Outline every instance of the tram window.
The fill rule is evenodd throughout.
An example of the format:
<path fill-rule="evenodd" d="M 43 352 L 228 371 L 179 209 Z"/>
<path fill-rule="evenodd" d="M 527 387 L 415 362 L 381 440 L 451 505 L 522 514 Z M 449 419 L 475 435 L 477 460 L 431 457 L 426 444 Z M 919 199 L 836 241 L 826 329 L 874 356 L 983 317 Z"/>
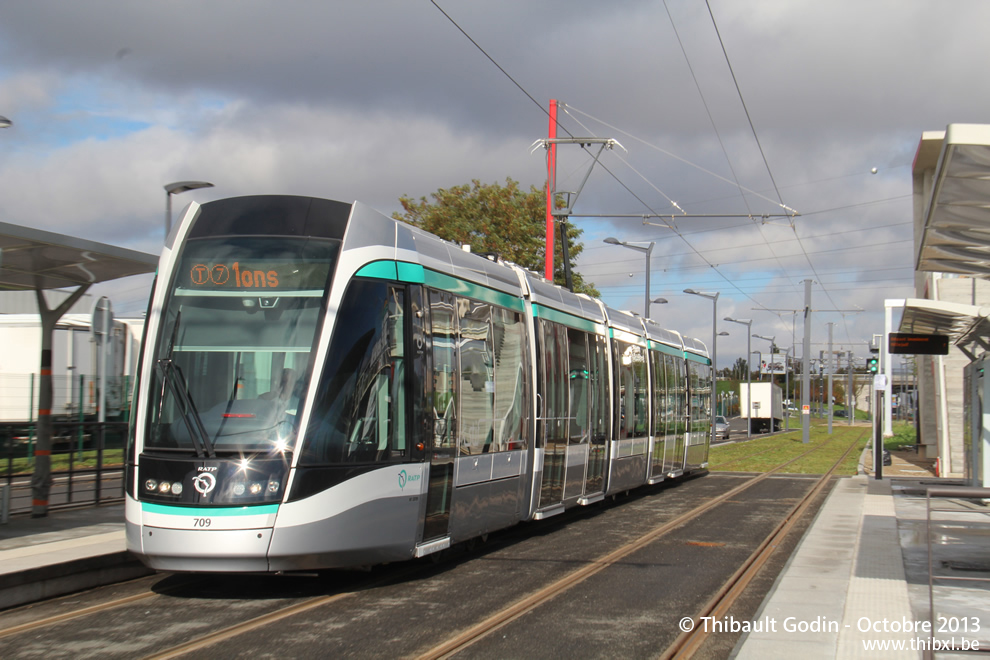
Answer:
<path fill-rule="evenodd" d="M 674 383 L 675 381 L 674 394 L 674 412 L 676 416 L 675 433 L 679 436 L 684 434 L 688 429 L 689 420 L 686 417 L 687 409 L 685 369 L 684 360 L 675 360 L 673 365 Z"/>
<path fill-rule="evenodd" d="M 521 314 L 495 306 L 492 311 L 495 394 L 494 409 L 495 427 L 493 451 L 505 451 L 525 449 L 528 443 L 529 418 L 527 414 L 526 403 L 528 399 L 528 355 L 525 325 Z"/>
<path fill-rule="evenodd" d="M 608 419 L 610 415 L 610 405 L 611 399 L 608 378 L 607 341 L 605 337 L 593 335 L 589 337 L 592 355 L 590 374 L 593 391 L 592 402 L 592 438 L 594 442 L 601 443 L 605 442 L 608 432 Z"/>
<path fill-rule="evenodd" d="M 460 453 L 470 455 L 489 452 L 493 441 L 494 403 L 495 382 L 494 377 L 493 339 L 491 319 L 491 308 L 489 304 L 459 297 L 457 304 L 459 323 L 459 355 L 461 394 L 460 401 Z"/>
<path fill-rule="evenodd" d="M 588 402 L 590 394 L 589 389 L 590 375 L 587 351 L 587 334 L 569 327 L 566 331 L 568 343 L 569 393 L 569 429 L 568 438 L 569 444 L 586 444 L 589 439 L 589 409 Z"/>
<path fill-rule="evenodd" d="M 548 449 L 555 443 L 567 443 L 567 427 L 566 422 L 569 416 L 568 403 L 567 343 L 566 328 L 552 322 L 541 320 L 543 336 L 543 369 L 546 381 L 546 389 L 544 399 L 544 411 L 547 445 Z"/>
<path fill-rule="evenodd" d="M 339 248 L 339 241 L 269 237 L 227 237 L 192 239 L 181 248 L 181 258 L 167 287 L 155 351 L 155 367 L 149 392 L 153 392 L 145 448 L 193 450 L 196 444 L 206 444 L 219 451 L 237 452 L 280 449 L 293 439 L 301 390 L 309 381 L 309 356 L 318 335 L 326 293 Z M 199 418 L 197 423 L 181 411 L 194 409 Z M 250 283 L 243 277 L 251 271 Z"/>
<path fill-rule="evenodd" d="M 647 420 L 646 364 L 645 349 L 637 345 L 615 340 L 614 345 L 618 360 L 617 371 L 618 408 L 616 418 L 618 439 L 645 436 Z"/>
<path fill-rule="evenodd" d="M 402 289 L 377 281 L 355 280 L 348 288 L 337 314 L 338 320 L 328 352 L 301 461 L 306 464 L 362 463 L 386 461 L 403 456 L 405 379 L 403 315 L 404 297 Z"/>
<path fill-rule="evenodd" d="M 652 426 L 652 436 L 662 439 L 665 435 L 664 425 L 666 418 L 664 412 L 666 385 L 666 374 L 663 365 L 665 356 L 657 351 L 649 351 L 652 380 L 653 413 Z"/>
<path fill-rule="evenodd" d="M 708 431 L 711 418 L 711 409 L 710 405 L 711 397 L 711 369 L 708 365 L 704 365 L 694 362 L 690 362 L 688 367 L 690 380 L 691 406 L 691 437 L 690 444 L 703 444 Z"/>
<path fill-rule="evenodd" d="M 679 418 L 676 389 L 677 387 L 676 364 L 675 358 L 670 355 L 663 355 L 663 364 L 666 386 L 663 403 L 665 424 L 665 435 L 669 440 L 674 440 L 678 432 L 677 425 Z"/>
<path fill-rule="evenodd" d="M 446 292 L 431 290 L 429 296 L 431 327 L 433 346 L 433 384 L 434 448 L 454 448 L 456 434 L 456 396 L 458 391 L 456 354 L 457 326 L 454 296 Z"/>

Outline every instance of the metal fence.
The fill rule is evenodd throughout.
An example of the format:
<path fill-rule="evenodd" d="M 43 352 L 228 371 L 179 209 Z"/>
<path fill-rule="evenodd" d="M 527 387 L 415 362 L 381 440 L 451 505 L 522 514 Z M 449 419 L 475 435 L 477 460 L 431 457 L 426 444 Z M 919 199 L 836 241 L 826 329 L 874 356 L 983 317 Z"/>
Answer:
<path fill-rule="evenodd" d="M 53 414 L 80 423 L 88 416 L 97 415 L 99 398 L 99 380 L 90 375 L 81 374 L 76 376 L 52 376 L 53 399 L 51 409 Z M 40 378 L 38 374 L 0 374 L 0 423 L 28 421 L 36 422 L 39 400 Z M 129 406 L 131 381 L 130 376 L 108 376 L 107 381 L 106 418 L 120 417 L 125 420 Z"/>
<path fill-rule="evenodd" d="M 49 508 L 54 509 L 121 501 L 124 494 L 124 467 L 128 424 L 124 422 L 83 422 L 57 421 L 53 424 L 51 463 L 52 483 L 49 496 Z M 31 512 L 32 506 L 31 480 L 34 472 L 37 431 L 35 423 L 0 423 L 0 482 L 6 487 L 5 499 L 9 499 L 9 515 Z"/>

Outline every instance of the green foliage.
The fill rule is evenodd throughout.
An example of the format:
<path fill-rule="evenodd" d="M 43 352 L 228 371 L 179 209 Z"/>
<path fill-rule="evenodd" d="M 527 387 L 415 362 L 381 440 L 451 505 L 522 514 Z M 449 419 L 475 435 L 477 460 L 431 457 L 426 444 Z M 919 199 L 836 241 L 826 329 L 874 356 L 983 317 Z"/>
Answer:
<path fill-rule="evenodd" d="M 894 421 L 892 430 L 894 435 L 884 439 L 884 447 L 888 450 L 897 450 L 903 448 L 915 447 L 917 440 L 917 432 L 915 426 L 911 423 Z"/>
<path fill-rule="evenodd" d="M 529 192 L 521 190 L 517 181 L 507 178 L 504 186 L 497 183 L 484 184 L 475 179 L 469 184 L 438 190 L 431 194 L 432 202 L 421 196 L 418 201 L 405 196 L 400 198 L 405 214 L 396 213 L 393 217 L 453 242 L 470 245 L 473 252 L 480 253 L 492 252 L 507 260 L 538 273 L 545 271 L 545 240 L 546 192 L 532 185 Z M 584 247 L 577 240 L 584 231 L 568 224 L 568 250 L 572 265 Z M 558 231 L 555 242 L 554 283 L 564 286 L 563 260 Z M 585 283 L 580 273 L 572 272 L 575 291 L 598 297 L 599 293 L 591 283 Z"/>

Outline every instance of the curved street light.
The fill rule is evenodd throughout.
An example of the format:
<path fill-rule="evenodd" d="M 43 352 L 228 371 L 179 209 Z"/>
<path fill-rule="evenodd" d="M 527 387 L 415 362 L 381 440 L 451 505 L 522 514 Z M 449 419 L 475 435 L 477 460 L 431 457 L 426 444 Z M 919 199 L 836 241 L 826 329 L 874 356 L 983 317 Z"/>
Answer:
<path fill-rule="evenodd" d="M 650 286 L 651 254 L 656 242 L 649 242 L 648 246 L 644 247 L 645 244 L 639 244 L 620 241 L 613 237 L 608 237 L 602 240 L 606 244 L 622 246 L 633 250 L 645 253 L 646 257 L 645 292 L 644 313 L 646 318 L 650 318 Z"/>
<path fill-rule="evenodd" d="M 751 394 L 751 337 L 747 336 L 747 357 L 746 361 L 747 371 L 747 396 L 748 406 L 751 406 L 752 397 Z M 730 322 L 741 324 L 747 326 L 747 334 L 750 334 L 752 322 L 752 319 L 737 319 L 725 316 L 724 320 Z M 751 438 L 751 414 L 747 410 L 747 439 Z"/>
<path fill-rule="evenodd" d="M 717 321 L 717 301 L 721 292 L 709 292 L 699 291 L 692 289 L 684 289 L 684 293 L 695 295 L 712 300 L 713 304 L 712 345 L 712 391 L 715 392 L 717 388 L 717 339 L 718 333 L 716 325 Z M 715 418 L 715 406 L 711 405 L 711 426 L 712 440 L 714 440 Z"/>
<path fill-rule="evenodd" d="M 13 125 L 13 122 L 9 119 L 3 116 L 0 116 L 0 128 L 7 128 Z"/>

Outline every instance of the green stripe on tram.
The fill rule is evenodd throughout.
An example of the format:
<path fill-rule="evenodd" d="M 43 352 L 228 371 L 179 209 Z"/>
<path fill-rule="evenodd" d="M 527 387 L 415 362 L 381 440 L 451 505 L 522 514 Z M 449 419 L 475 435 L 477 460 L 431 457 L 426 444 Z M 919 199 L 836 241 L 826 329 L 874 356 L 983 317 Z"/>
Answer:
<path fill-rule="evenodd" d="M 604 335 L 606 330 L 605 326 L 571 314 L 550 308 L 540 304 L 533 304 L 533 313 L 535 317 L 558 323 L 580 330 L 599 335 Z"/>
<path fill-rule="evenodd" d="M 200 517 L 227 516 L 266 515 L 277 513 L 279 505 L 275 504 L 235 507 L 181 507 L 142 502 L 142 511 L 146 513 Z"/>
<path fill-rule="evenodd" d="M 710 358 L 699 355 L 685 351 L 683 354 L 685 359 L 707 365 L 711 364 Z"/>
<path fill-rule="evenodd" d="M 515 296 L 428 269 L 419 264 L 386 260 L 379 260 L 365 265 L 357 271 L 356 276 L 384 279 L 416 284 L 423 284 L 430 287 L 479 300 L 518 312 L 523 312 L 524 306 L 522 298 Z"/>
<path fill-rule="evenodd" d="M 682 350 L 667 345 L 653 340 L 649 340 L 649 349 L 677 357 L 683 357 L 684 354 Z"/>
<path fill-rule="evenodd" d="M 377 261 L 364 265 L 356 274 L 357 276 L 383 279 L 396 280 L 398 279 L 396 264 L 394 261 Z"/>

